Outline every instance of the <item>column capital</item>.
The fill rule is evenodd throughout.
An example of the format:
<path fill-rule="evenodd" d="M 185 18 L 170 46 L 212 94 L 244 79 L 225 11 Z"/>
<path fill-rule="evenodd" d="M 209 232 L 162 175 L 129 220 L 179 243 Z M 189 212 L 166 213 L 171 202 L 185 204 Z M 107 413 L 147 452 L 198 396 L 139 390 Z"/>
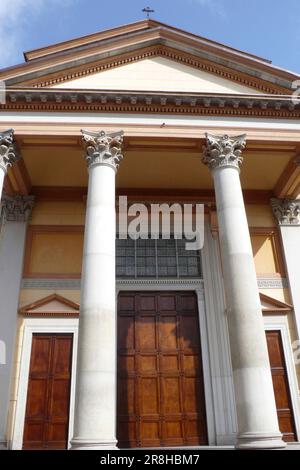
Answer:
<path fill-rule="evenodd" d="M 300 200 L 285 199 L 281 199 L 271 198 L 271 206 L 274 214 L 280 226 L 300 226 Z"/>
<path fill-rule="evenodd" d="M 95 132 L 84 130 L 82 130 L 82 139 L 85 151 L 85 159 L 89 169 L 97 165 L 103 165 L 111 167 L 117 172 L 120 162 L 123 158 L 122 151 L 123 138 L 124 134 L 123 131 L 112 133 L 106 133 L 105 131 Z"/>
<path fill-rule="evenodd" d="M 11 222 L 25 222 L 30 220 L 31 215 L 34 204 L 34 200 L 35 200 L 34 196 L 23 196 L 19 195 L 15 196 L 10 196 L 4 195 L 1 202 L 1 219 L 6 222 L 6 221 Z"/>
<path fill-rule="evenodd" d="M 239 170 L 241 162 L 243 161 L 242 152 L 246 145 L 246 134 L 231 137 L 227 135 L 214 135 L 206 133 L 206 144 L 203 148 L 203 153 L 202 162 L 208 166 L 210 170 L 214 170 L 218 168 L 229 167 L 234 168 Z"/>
<path fill-rule="evenodd" d="M 16 161 L 20 159 L 20 157 L 14 137 L 14 129 L 10 129 L 6 131 L 0 132 L 0 167 L 4 172 L 6 174 L 9 167 L 13 165 Z"/>

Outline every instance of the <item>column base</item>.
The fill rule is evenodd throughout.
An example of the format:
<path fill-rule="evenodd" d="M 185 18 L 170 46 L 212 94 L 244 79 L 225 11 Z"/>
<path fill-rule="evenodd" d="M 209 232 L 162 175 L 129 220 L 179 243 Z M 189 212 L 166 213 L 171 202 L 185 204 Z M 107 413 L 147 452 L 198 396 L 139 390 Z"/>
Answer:
<path fill-rule="evenodd" d="M 82 439 L 78 439 L 76 438 L 71 440 L 71 448 L 68 450 L 119 450 L 117 446 L 117 441 L 115 440 L 104 440 Z"/>
<path fill-rule="evenodd" d="M 244 433 L 238 434 L 236 443 L 235 448 L 240 450 L 271 449 L 284 449 L 287 445 L 282 439 L 282 433 L 268 433 L 270 434 L 262 433 L 254 433 L 248 432 Z"/>

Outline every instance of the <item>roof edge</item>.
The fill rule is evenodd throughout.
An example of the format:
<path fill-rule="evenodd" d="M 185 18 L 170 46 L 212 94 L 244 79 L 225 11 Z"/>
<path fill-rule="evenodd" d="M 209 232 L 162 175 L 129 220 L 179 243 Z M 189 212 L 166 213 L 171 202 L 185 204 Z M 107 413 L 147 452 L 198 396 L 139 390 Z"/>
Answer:
<path fill-rule="evenodd" d="M 71 39 L 43 46 L 38 48 L 23 52 L 23 55 L 26 62 L 30 62 L 37 59 L 40 59 L 47 56 L 70 49 L 74 48 L 78 42 L 81 42 L 80 45 L 87 45 L 99 40 L 104 39 L 108 37 L 112 38 L 124 34 L 135 31 L 144 30 L 149 28 L 153 20 L 144 19 L 139 21 L 118 26 L 112 28 L 108 28 L 100 31 L 82 36 L 75 37 Z M 69 45 L 69 47 L 65 47 Z M 45 53 L 45 51 L 49 51 Z"/>
<path fill-rule="evenodd" d="M 77 46 L 91 45 L 93 42 L 109 38 L 113 38 L 122 35 L 143 30 L 150 29 L 153 27 L 162 27 L 194 38 L 202 41 L 206 41 L 209 44 L 224 48 L 229 51 L 241 54 L 250 58 L 258 60 L 267 64 L 272 64 L 271 60 L 262 57 L 237 48 L 232 47 L 225 44 L 199 35 L 168 24 L 151 19 L 142 20 L 115 27 L 102 30 L 97 32 L 82 36 L 76 37 L 72 39 L 34 49 L 23 53 L 26 62 L 30 62 L 34 60 L 41 59 L 48 56 L 73 49 Z"/>

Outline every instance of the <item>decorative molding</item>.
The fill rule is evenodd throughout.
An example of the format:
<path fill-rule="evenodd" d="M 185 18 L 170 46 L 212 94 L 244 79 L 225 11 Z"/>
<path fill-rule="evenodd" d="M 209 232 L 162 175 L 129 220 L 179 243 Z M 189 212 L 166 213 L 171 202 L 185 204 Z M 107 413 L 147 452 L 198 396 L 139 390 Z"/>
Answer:
<path fill-rule="evenodd" d="M 94 166 L 103 165 L 113 168 L 116 173 L 118 169 L 120 161 L 123 159 L 122 150 L 123 138 L 124 134 L 123 131 L 108 134 L 104 131 L 96 132 L 82 130 L 83 137 L 82 139 L 85 150 L 85 157 L 89 170 Z"/>
<path fill-rule="evenodd" d="M 81 279 L 74 279 L 70 278 L 66 279 L 52 278 L 23 278 L 21 286 L 22 289 L 43 290 L 73 290 L 80 291 L 81 285 Z"/>
<path fill-rule="evenodd" d="M 300 200 L 281 199 L 271 198 L 271 206 L 274 214 L 280 226 L 300 226 Z"/>
<path fill-rule="evenodd" d="M 287 278 L 273 277 L 261 277 L 256 281 L 258 281 L 258 285 L 259 289 L 285 289 L 289 287 L 288 281 Z"/>
<path fill-rule="evenodd" d="M 262 306 L 262 311 L 264 315 L 267 314 L 286 314 L 290 313 L 293 309 L 293 306 L 285 302 L 279 301 L 279 300 L 262 293 L 259 293 Z"/>
<path fill-rule="evenodd" d="M 201 290 L 203 287 L 203 283 L 202 279 L 141 279 L 137 280 L 133 279 L 117 279 L 116 282 L 117 289 L 124 287 L 132 286 L 136 288 L 150 286 L 156 290 L 159 286 L 172 287 L 180 286 L 183 287 L 193 287 L 197 290 Z M 21 288 L 24 289 L 40 290 L 38 289 L 47 290 L 80 290 L 81 284 L 81 280 L 79 279 L 39 278 L 23 278 Z"/>
<path fill-rule="evenodd" d="M 14 132 L 13 128 L 8 130 L 0 133 L 0 167 L 4 172 L 6 174 L 9 168 L 16 162 L 20 159 L 20 155 L 18 151 L 16 143 L 14 139 Z"/>
<path fill-rule="evenodd" d="M 75 290 L 79 291 L 81 287 L 81 281 L 79 278 L 75 279 L 69 278 L 27 278 L 23 278 L 21 287 L 22 289 L 43 290 Z M 136 288 L 140 287 L 151 286 L 155 289 L 158 286 L 193 286 L 197 289 L 202 289 L 203 283 L 203 279 L 142 279 L 138 280 L 132 279 L 117 279 L 116 284 L 118 289 L 122 288 L 122 286 L 135 286 Z M 260 277 L 258 280 L 258 287 L 261 289 L 283 289 L 288 288 L 288 282 L 286 278 L 276 277 Z"/>
<path fill-rule="evenodd" d="M 44 89 L 42 94 L 39 90 L 32 88 L 17 89 L 8 88 L 6 92 L 6 103 L 0 106 L 1 110 L 48 112 L 97 112 L 116 113 L 185 114 L 205 116 L 213 115 L 234 117 L 238 116 L 266 118 L 277 118 L 300 119 L 300 104 L 293 104 L 291 95 L 238 95 L 231 93 L 224 94 L 212 93 L 190 93 L 125 91 L 69 90 Z"/>
<path fill-rule="evenodd" d="M 35 302 L 25 306 L 19 309 L 19 314 L 28 317 L 75 317 L 79 316 L 79 312 L 80 308 L 79 304 L 57 294 L 53 294 Z"/>
<path fill-rule="evenodd" d="M 246 145 L 246 134 L 240 135 L 241 136 L 230 137 L 226 135 L 219 136 L 206 133 L 206 144 L 203 148 L 203 155 L 202 162 L 208 166 L 211 171 L 221 167 L 229 167 L 239 169 L 242 162 L 243 161 L 242 152 Z"/>
<path fill-rule="evenodd" d="M 22 195 L 10 196 L 4 195 L 2 199 L 1 215 L 1 219 L 5 222 L 25 222 L 30 220 L 32 212 L 34 206 L 35 196 L 20 196 Z"/>
<path fill-rule="evenodd" d="M 203 287 L 203 280 L 199 278 L 200 279 L 117 279 L 116 282 L 118 288 L 125 286 L 131 285 L 136 287 L 141 286 L 143 287 L 146 286 L 195 286 L 201 290 Z"/>
<path fill-rule="evenodd" d="M 74 80 L 83 77 L 95 74 L 100 72 L 143 60 L 148 58 L 159 57 L 164 57 L 202 71 L 216 75 L 220 77 L 269 94 L 286 93 L 287 89 L 283 87 L 260 79 L 256 77 L 252 77 L 244 73 L 232 70 L 230 68 L 206 59 L 198 57 L 170 47 L 162 46 L 151 46 L 153 47 L 144 48 L 134 52 L 119 54 L 114 57 L 107 58 L 93 63 L 89 66 L 85 65 L 70 70 L 59 75 L 42 78 L 37 83 L 37 79 L 24 81 L 23 84 L 27 84 L 39 88 L 43 88 Z"/>

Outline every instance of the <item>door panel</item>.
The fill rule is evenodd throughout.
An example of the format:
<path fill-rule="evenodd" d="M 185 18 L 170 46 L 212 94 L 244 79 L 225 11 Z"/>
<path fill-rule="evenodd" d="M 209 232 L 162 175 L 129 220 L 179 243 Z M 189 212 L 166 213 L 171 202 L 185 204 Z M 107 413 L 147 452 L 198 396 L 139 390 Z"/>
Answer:
<path fill-rule="evenodd" d="M 277 330 L 275 331 L 267 331 L 266 334 L 273 384 L 277 410 L 280 431 L 283 433 L 283 439 L 287 442 L 292 442 L 297 440 L 294 418 L 291 400 L 289 385 L 281 336 L 281 332 Z"/>
<path fill-rule="evenodd" d="M 196 294 L 188 292 L 125 292 L 119 294 L 118 309 L 118 438 L 120 447 L 131 447 L 203 445 L 207 444 L 207 437 L 205 403 L 197 303 Z"/>
<path fill-rule="evenodd" d="M 67 449 L 70 392 L 72 351 L 73 336 L 69 334 L 60 335 L 58 334 L 33 334 L 27 397 L 23 444 L 23 449 Z"/>

